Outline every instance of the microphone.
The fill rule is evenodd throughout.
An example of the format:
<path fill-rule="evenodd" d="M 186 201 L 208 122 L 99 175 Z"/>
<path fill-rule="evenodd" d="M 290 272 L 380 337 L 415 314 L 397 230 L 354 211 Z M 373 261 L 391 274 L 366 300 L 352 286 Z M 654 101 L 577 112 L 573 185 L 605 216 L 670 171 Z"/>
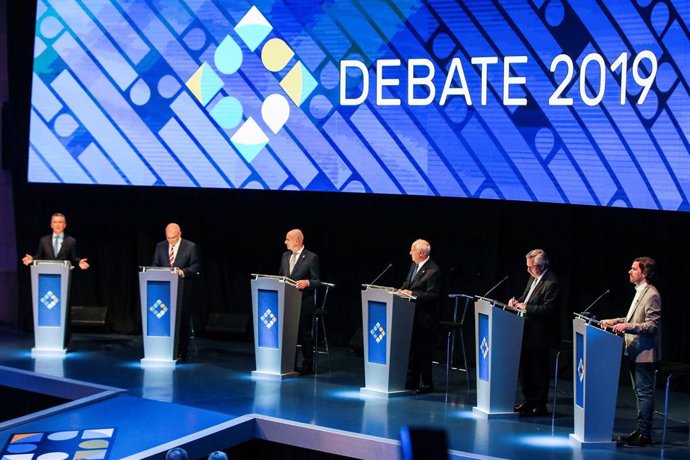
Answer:
<path fill-rule="evenodd" d="M 505 281 L 509 278 L 509 275 L 507 275 L 501 280 L 497 283 L 488 291 L 482 296 L 485 297 L 486 297 L 497 288 Z"/>
<path fill-rule="evenodd" d="M 391 263 L 389 263 L 387 267 L 370 283 L 368 284 L 373 285 L 394 265 Z"/>
<path fill-rule="evenodd" d="M 580 315 L 587 316 L 586 313 L 596 304 L 605 296 L 610 293 L 610 289 L 608 289 L 604 292 L 585 309 Z"/>

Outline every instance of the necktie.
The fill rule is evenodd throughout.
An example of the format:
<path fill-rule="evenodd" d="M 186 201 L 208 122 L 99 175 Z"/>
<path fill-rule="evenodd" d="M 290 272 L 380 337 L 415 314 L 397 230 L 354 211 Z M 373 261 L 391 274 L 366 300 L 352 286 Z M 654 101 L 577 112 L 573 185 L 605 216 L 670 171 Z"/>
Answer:
<path fill-rule="evenodd" d="M 537 284 L 538 280 L 539 279 L 535 278 L 534 279 L 526 297 L 524 301 L 524 303 L 527 303 L 535 289 Z"/>
<path fill-rule="evenodd" d="M 412 272 L 410 279 L 410 281 L 412 281 L 414 280 L 419 268 L 419 266 L 420 265 L 416 264 Z"/>
<path fill-rule="evenodd" d="M 290 257 L 289 264 L 289 274 L 291 275 L 294 269 L 298 257 L 298 253 L 292 253 Z"/>
<path fill-rule="evenodd" d="M 169 249 L 169 261 L 170 267 L 174 267 L 175 256 L 174 251 L 174 246 L 171 245 Z"/>
<path fill-rule="evenodd" d="M 54 237 L 53 246 L 54 252 L 54 256 L 57 257 L 59 250 L 58 246 L 59 238 L 60 237 L 56 236 Z"/>

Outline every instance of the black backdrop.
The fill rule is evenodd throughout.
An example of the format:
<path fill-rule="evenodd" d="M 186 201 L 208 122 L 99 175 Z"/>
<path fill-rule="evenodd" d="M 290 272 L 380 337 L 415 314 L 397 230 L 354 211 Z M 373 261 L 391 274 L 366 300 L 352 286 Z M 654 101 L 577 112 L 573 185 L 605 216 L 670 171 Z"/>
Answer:
<path fill-rule="evenodd" d="M 276 273 L 286 231 L 297 226 L 305 231 L 307 247 L 321 256 L 322 279 L 337 284 L 329 303 L 329 338 L 343 344 L 361 324 L 359 284 L 369 282 L 391 262 L 393 266 L 378 283 L 398 286 L 408 269 L 410 242 L 423 237 L 432 243 L 432 255 L 446 272 L 450 291 L 480 295 L 506 274 L 512 277 L 494 293 L 501 301 L 522 292 L 527 278 L 524 254 L 537 246 L 546 250 L 564 285 L 562 328 L 565 335 L 570 334 L 571 311 L 580 311 L 608 287 L 613 292 L 593 309 L 598 317 L 624 316 L 634 293 L 626 273 L 634 256 L 648 255 L 658 260 L 661 278 L 658 283 L 664 306 L 663 332 L 665 359 L 690 360 L 689 326 L 690 270 L 686 258 L 690 214 L 680 213 L 460 199 L 315 193 L 26 184 L 26 164 L 35 1 L 9 3 L 9 62 L 11 100 L 5 115 L 5 147 L 15 181 L 15 202 L 18 252 L 33 252 L 39 236 L 48 233 L 50 215 L 57 210 L 67 215 L 69 232 L 78 238 L 80 251 L 92 264 L 92 270 L 75 274 L 72 292 L 73 304 L 109 306 L 109 325 L 116 332 L 136 333 L 140 327 L 137 287 L 137 266 L 149 263 L 155 242 L 164 239 L 164 225 L 173 221 L 181 225 L 185 237 L 199 244 L 203 255 L 199 302 L 194 314 L 197 326 L 203 328 L 210 312 L 251 313 L 249 273 Z M 30 320 L 28 270 L 22 269 L 20 315 L 24 327 Z"/>

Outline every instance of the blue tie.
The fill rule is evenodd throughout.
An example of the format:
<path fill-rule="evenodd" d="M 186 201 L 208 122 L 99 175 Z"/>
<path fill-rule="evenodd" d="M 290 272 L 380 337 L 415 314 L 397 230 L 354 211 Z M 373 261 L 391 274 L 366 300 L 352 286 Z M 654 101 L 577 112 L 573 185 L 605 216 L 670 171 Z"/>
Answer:
<path fill-rule="evenodd" d="M 410 279 L 410 281 L 413 281 L 418 271 L 420 265 L 416 264 L 412 272 Z"/>

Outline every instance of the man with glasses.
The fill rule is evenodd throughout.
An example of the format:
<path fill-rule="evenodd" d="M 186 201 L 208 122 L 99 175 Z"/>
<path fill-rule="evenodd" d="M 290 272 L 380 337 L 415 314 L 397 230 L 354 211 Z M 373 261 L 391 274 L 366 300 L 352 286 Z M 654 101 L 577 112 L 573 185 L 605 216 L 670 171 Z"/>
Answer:
<path fill-rule="evenodd" d="M 549 346 L 556 346 L 560 338 L 559 314 L 560 306 L 560 285 L 555 274 L 549 267 L 549 259 L 542 249 L 535 249 L 526 254 L 527 271 L 530 275 L 526 288 L 519 298 L 510 298 L 509 305 L 524 313 L 524 328 L 520 364 L 520 378 L 524 401 L 516 406 L 515 410 L 522 416 L 539 416 L 548 414 L 546 406 L 549 389 Z"/>

